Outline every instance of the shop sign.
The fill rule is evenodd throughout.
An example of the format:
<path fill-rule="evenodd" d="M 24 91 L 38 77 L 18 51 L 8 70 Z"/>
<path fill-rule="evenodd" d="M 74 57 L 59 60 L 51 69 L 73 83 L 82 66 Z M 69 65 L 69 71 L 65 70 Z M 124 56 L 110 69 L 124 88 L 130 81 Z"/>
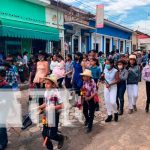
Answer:
<path fill-rule="evenodd" d="M 97 5 L 96 8 L 96 28 L 103 28 L 104 26 L 104 5 L 100 4 L 102 5 Z"/>

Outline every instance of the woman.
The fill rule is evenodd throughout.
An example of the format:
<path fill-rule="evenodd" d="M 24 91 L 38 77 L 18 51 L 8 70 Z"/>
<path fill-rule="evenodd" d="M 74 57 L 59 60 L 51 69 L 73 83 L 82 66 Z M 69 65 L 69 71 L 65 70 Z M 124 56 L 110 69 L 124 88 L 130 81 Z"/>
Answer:
<path fill-rule="evenodd" d="M 51 62 L 50 65 L 50 70 L 52 73 L 54 69 L 58 64 L 57 57 L 56 53 L 55 56 L 54 54 Z"/>
<path fill-rule="evenodd" d="M 65 80 L 65 84 L 66 88 L 72 88 L 71 79 L 73 71 L 73 69 L 72 56 L 69 54 L 68 53 L 66 57 L 65 70 L 65 77 L 66 75 Z"/>
<path fill-rule="evenodd" d="M 128 76 L 128 72 L 126 68 L 125 69 L 126 62 L 124 60 L 120 60 L 117 62 L 117 66 L 119 71 L 119 76 L 120 80 L 117 85 L 117 103 L 119 111 L 119 115 L 123 115 L 124 109 L 124 96 L 126 89 L 126 83 Z"/>
<path fill-rule="evenodd" d="M 81 75 L 80 75 L 82 72 L 82 68 L 81 64 L 82 60 L 82 54 L 78 52 L 75 54 L 75 58 L 73 59 L 75 59 L 73 63 L 73 73 L 71 83 L 72 81 L 73 86 L 74 90 L 75 88 L 76 94 L 80 95 L 80 90 L 82 86 L 83 82 L 82 81 Z"/>
<path fill-rule="evenodd" d="M 83 71 L 86 69 L 90 68 L 90 63 L 88 59 L 88 55 L 86 54 L 83 55 L 83 59 L 81 63 L 81 64 Z"/>
<path fill-rule="evenodd" d="M 127 113 L 132 114 L 134 109 L 135 112 L 136 111 L 137 111 L 136 103 L 138 98 L 138 84 L 140 75 L 140 71 L 136 61 L 136 56 L 134 55 L 130 55 L 129 60 L 128 74 L 127 83 L 127 88 L 128 98 L 129 108 L 129 112 Z"/>
<path fill-rule="evenodd" d="M 33 83 L 34 77 L 35 79 L 36 70 L 37 62 L 36 57 L 33 56 L 31 59 L 29 66 L 29 84 L 32 85 Z"/>
<path fill-rule="evenodd" d="M 104 95 L 106 107 L 108 116 L 106 120 L 104 121 L 107 122 L 111 122 L 113 117 L 112 114 L 113 112 L 114 114 L 114 121 L 118 122 L 118 114 L 116 101 L 117 91 L 117 84 L 119 80 L 119 75 L 118 70 L 114 68 L 114 60 L 112 59 L 108 59 L 107 58 L 105 67 L 104 71 L 105 83 L 106 84 L 104 88 Z"/>
<path fill-rule="evenodd" d="M 62 88 L 62 83 L 65 76 L 65 63 L 62 56 L 61 55 L 57 55 L 57 59 L 58 63 L 53 69 L 52 74 L 53 74 L 57 77 L 58 81 L 58 84 L 59 88 Z"/>
<path fill-rule="evenodd" d="M 38 60 L 40 61 L 37 62 L 36 71 L 35 77 L 33 81 L 37 88 L 43 88 L 44 87 L 43 84 L 43 78 L 47 76 L 49 73 L 49 67 L 48 62 L 44 60 L 45 56 L 44 58 L 45 54 L 43 53 L 39 53 L 38 56 Z M 43 98 L 39 98 L 39 105 L 42 105 L 43 103 Z"/>
<path fill-rule="evenodd" d="M 148 65 L 145 67 L 144 68 L 142 72 L 142 77 L 145 82 L 146 80 L 146 89 L 147 99 L 145 111 L 148 112 L 149 112 L 150 97 L 150 60 L 149 58 Z"/>

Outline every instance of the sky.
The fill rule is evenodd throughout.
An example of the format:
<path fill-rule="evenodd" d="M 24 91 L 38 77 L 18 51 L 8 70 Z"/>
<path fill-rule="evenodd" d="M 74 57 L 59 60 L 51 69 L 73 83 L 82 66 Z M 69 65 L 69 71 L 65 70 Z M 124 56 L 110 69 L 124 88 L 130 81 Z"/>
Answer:
<path fill-rule="evenodd" d="M 126 27 L 130 28 L 134 30 L 138 30 L 148 34 L 150 34 L 150 0 L 59 0 L 73 6 L 75 6 L 79 8 L 95 14 L 97 4 L 104 4 L 105 8 L 104 7 L 105 13 L 105 19 L 108 19 L 114 22 L 122 25 Z"/>

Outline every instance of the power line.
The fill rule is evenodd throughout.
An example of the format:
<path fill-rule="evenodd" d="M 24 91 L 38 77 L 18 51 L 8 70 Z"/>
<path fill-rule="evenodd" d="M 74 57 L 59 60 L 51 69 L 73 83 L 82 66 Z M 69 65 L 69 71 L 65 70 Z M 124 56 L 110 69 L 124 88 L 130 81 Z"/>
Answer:
<path fill-rule="evenodd" d="M 90 11 L 94 12 L 96 11 L 95 7 L 90 6 L 78 0 L 74 0 L 76 4 L 80 4 L 84 6 L 84 7 L 87 6 L 89 10 L 92 10 Z M 118 19 L 119 16 L 114 17 L 114 16 L 109 15 L 111 14 L 105 13 L 107 15 L 111 17 L 111 18 Z M 132 28 L 131 24 L 130 26 L 129 23 L 124 21 L 119 21 L 121 22 L 128 25 L 128 27 L 129 25 L 131 29 Z M 77 7 L 76 5 L 75 7 Z M 63 0 L 61 0 L 61 1 L 62 1 Z"/>

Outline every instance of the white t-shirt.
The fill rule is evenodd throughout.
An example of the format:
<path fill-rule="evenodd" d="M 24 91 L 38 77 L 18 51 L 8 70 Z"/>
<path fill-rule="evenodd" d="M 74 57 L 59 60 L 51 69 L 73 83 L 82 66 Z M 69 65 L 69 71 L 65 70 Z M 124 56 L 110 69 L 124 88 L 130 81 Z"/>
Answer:
<path fill-rule="evenodd" d="M 109 70 L 105 68 L 104 71 L 106 81 L 110 84 L 113 83 L 111 82 L 115 80 L 116 71 L 117 73 L 118 70 L 114 68 L 111 70 Z"/>
<path fill-rule="evenodd" d="M 25 55 L 24 54 L 23 61 L 23 65 L 24 63 L 27 67 L 28 61 L 28 57 Z"/>
<path fill-rule="evenodd" d="M 48 105 L 49 105 L 53 104 L 54 106 L 62 103 L 62 100 L 59 93 L 58 89 L 51 89 L 53 90 L 48 90 L 50 91 L 46 90 L 44 95 L 45 99 L 45 103 Z"/>
<path fill-rule="evenodd" d="M 51 61 L 50 67 L 50 71 L 51 69 L 53 71 L 56 66 L 58 65 L 58 61 Z"/>

